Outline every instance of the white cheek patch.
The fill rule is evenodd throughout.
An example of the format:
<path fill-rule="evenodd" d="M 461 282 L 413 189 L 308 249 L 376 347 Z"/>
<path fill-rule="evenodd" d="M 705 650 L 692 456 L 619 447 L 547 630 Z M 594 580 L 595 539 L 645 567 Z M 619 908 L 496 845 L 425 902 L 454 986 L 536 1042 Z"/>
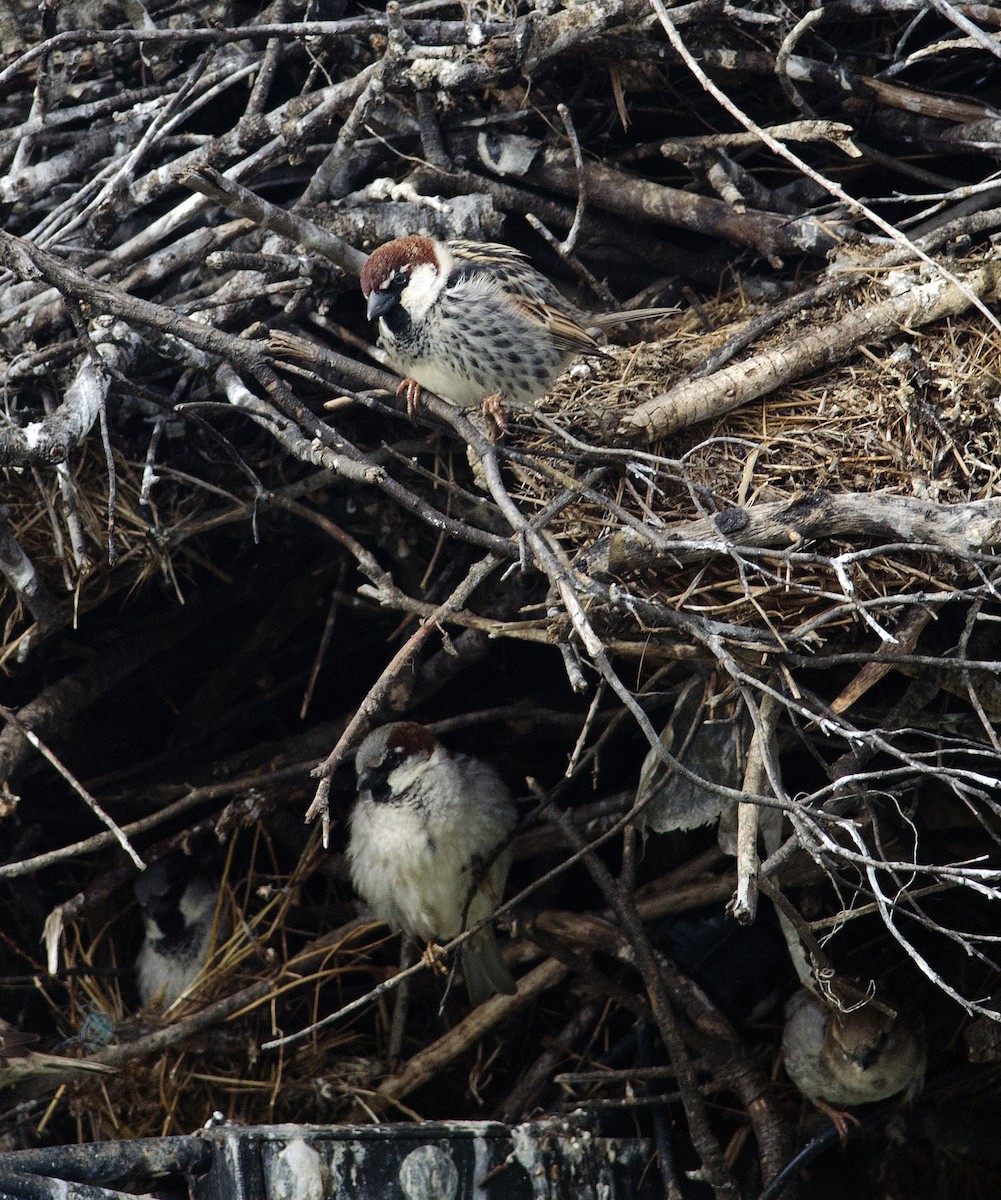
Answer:
<path fill-rule="evenodd" d="M 401 302 L 413 321 L 424 317 L 429 309 L 437 300 L 444 285 L 445 278 L 430 263 L 421 263 L 412 270 L 410 280 L 401 292 Z"/>
<path fill-rule="evenodd" d="M 420 781 L 426 772 L 427 760 L 423 758 L 409 758 L 390 772 L 388 776 L 388 782 L 394 796 L 398 796 L 407 791 L 416 783 Z"/>

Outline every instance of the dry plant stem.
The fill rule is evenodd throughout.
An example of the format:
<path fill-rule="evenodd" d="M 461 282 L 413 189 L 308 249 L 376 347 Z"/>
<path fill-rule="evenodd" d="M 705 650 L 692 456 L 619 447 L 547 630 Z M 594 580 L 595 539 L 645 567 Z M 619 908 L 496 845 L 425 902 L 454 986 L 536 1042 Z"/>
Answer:
<path fill-rule="evenodd" d="M 396 990 L 386 1055 L 387 1063 L 395 1065 L 401 1056 L 411 993 L 410 981 L 408 977 Z M 404 973 L 415 963 L 416 951 L 411 939 L 405 936 L 401 939 L 399 971 Z"/>
<path fill-rule="evenodd" d="M 646 12 L 643 0 L 629 0 L 601 5 L 584 23 L 576 13 L 562 12 L 539 18 L 536 14 L 513 21 L 473 23 L 464 20 L 408 19 L 408 30 L 424 47 L 455 46 L 464 50 L 465 63 L 458 67 L 452 54 L 441 59 L 434 85 L 456 91 L 495 86 L 498 76 L 524 65 L 528 73 L 554 55 L 564 54 L 585 43 L 597 27 L 642 19 Z M 104 42 L 119 46 L 131 43 L 166 44 L 200 43 L 221 45 L 230 42 L 259 41 L 279 38 L 296 42 L 306 38 L 344 39 L 369 38 L 388 33 L 390 25 L 388 18 L 377 14 L 335 21 L 272 22 L 238 27 L 176 29 L 160 28 L 77 29 L 64 31 L 30 48 L 0 72 L 1 89 L 33 62 L 58 50 Z M 701 7 L 714 12 L 714 3 L 688 4 L 682 15 L 693 20 Z M 394 86 L 406 87 L 407 80 L 393 80 Z"/>
<path fill-rule="evenodd" d="M 990 499 L 947 505 L 886 493 L 817 493 L 788 501 L 727 509 L 713 517 L 695 519 L 645 531 L 642 537 L 628 529 L 595 542 L 580 558 L 580 567 L 600 579 L 657 564 L 700 562 L 713 555 L 730 554 L 735 547 L 787 549 L 814 540 L 847 537 L 882 537 L 916 549 L 935 549 L 965 558 L 986 552 L 1001 541 L 1001 500 Z"/>
<path fill-rule="evenodd" d="M 575 1014 L 559 1033 L 549 1039 L 547 1047 L 534 1063 L 526 1070 L 499 1107 L 495 1115 L 496 1119 L 506 1124 L 513 1124 L 528 1117 L 535 1107 L 545 1089 L 551 1087 L 554 1074 L 572 1051 L 573 1046 L 592 1028 L 602 1009 L 596 1002 L 582 1003 Z"/>
<path fill-rule="evenodd" d="M 341 387 L 346 380 L 348 386 L 356 388 L 383 390 L 393 397 L 400 381 L 398 376 L 367 363 L 361 363 L 328 348 L 280 329 L 271 330 L 266 344 L 275 357 L 300 362 L 322 374 L 325 378 L 332 377 L 331 386 Z"/>
<path fill-rule="evenodd" d="M 462 582 L 396 653 L 369 690 L 328 757 L 315 773 L 322 781 L 305 817 L 307 823 L 322 815 L 324 826 L 324 846 L 328 845 L 329 815 L 327 804 L 330 778 L 348 751 L 384 707 L 389 692 L 401 674 L 411 663 L 426 640 L 438 630 L 438 621 L 462 606 L 472 593 L 486 580 L 499 564 L 499 560 L 490 554 L 471 568 Z"/>
<path fill-rule="evenodd" d="M 385 52 L 370 75 L 349 116 L 342 124 L 336 143 L 319 167 L 297 203 L 297 207 L 316 203 L 330 198 L 331 183 L 352 152 L 356 142 L 365 127 L 369 112 L 383 100 L 386 92 L 386 81 L 404 62 L 411 42 L 404 31 L 398 0 L 389 0 L 385 10 L 389 36 Z"/>
<path fill-rule="evenodd" d="M 101 1051 L 92 1056 L 94 1061 L 115 1067 L 146 1057 L 151 1057 L 191 1036 L 271 1000 L 277 992 L 287 990 L 289 985 L 282 980 L 270 978 L 258 981 L 229 996 L 205 1006 L 192 1014 L 172 1021 L 155 1032 L 130 1042 Z M 365 927 L 365 922 L 351 922 L 304 948 L 285 969 L 301 972 L 315 959 L 322 959 L 329 954 L 331 945 L 343 942 Z M 291 986 L 300 986 L 310 980 L 304 976 L 294 980 Z"/>
<path fill-rule="evenodd" d="M 724 344 L 711 352 L 695 371 L 683 381 L 710 378 L 741 351 L 758 340 L 771 330 L 789 321 L 798 314 L 832 301 L 848 292 L 853 287 L 853 279 L 843 276 L 836 279 L 828 279 L 796 293 L 777 304 L 768 306 L 765 310 L 744 323 Z"/>
<path fill-rule="evenodd" d="M 703 88 L 750 132 L 754 133 L 768 148 L 788 162 L 854 212 L 863 216 L 898 244 L 906 247 L 964 295 L 968 303 L 972 303 L 996 329 L 1001 330 L 1001 323 L 987 307 L 979 294 L 937 262 L 902 234 L 900 230 L 825 176 L 816 171 L 753 121 L 711 81 L 689 51 L 662 0 L 649 0 L 666 32 L 670 42 Z"/>
<path fill-rule="evenodd" d="M 177 801 L 167 804 L 153 814 L 122 826 L 122 830 L 129 838 L 147 832 L 198 807 L 250 792 L 306 778 L 317 763 L 308 762 L 265 774 L 238 778 L 228 783 L 192 789 Z M 91 854 L 110 845 L 116 839 L 113 833 L 105 832 L 69 845 L 20 861 L 0 865 L 0 879 L 18 878 L 35 873 L 56 863 Z"/>
<path fill-rule="evenodd" d="M 118 92 L 111 96 L 47 113 L 42 117 L 34 118 L 0 132 L 0 151 L 24 138 L 29 138 L 44 132 L 49 134 L 65 125 L 81 122 L 94 122 L 97 118 L 125 111 L 148 101 L 157 99 L 163 94 L 160 86 L 154 86 Z"/>
<path fill-rule="evenodd" d="M 170 126 L 190 117 L 190 112 L 179 112 L 199 82 L 209 64 L 208 58 L 204 55 L 192 68 L 176 90 L 154 116 L 121 165 L 116 164 L 114 174 L 105 181 L 99 192 L 73 214 L 58 230 L 58 239 L 65 241 L 89 220 L 104 221 L 115 218 L 123 207 L 120 201 L 122 192 L 133 180 L 140 161 Z M 225 73 L 223 87 L 230 87 L 244 75 L 249 74 L 254 68 L 246 64 L 242 71 L 229 68 Z M 51 237 L 45 239 L 48 245 L 53 241 Z"/>
<path fill-rule="evenodd" d="M 534 213 L 526 213 L 526 220 L 553 248 L 568 265 L 609 309 L 614 308 L 616 303 L 614 295 L 609 288 L 593 275 L 580 261 L 542 222 Z"/>
<path fill-rule="evenodd" d="M 723 368 L 707 379 L 692 379 L 636 407 L 619 426 L 622 436 L 650 442 L 697 423 L 711 420 L 821 369 L 847 360 L 862 345 L 880 343 L 900 334 L 901 328 L 916 328 L 966 311 L 970 306 L 970 294 L 989 300 L 996 299 L 1001 281 L 1001 264 L 985 263 L 967 273 L 960 286 L 949 277 L 909 288 L 898 295 L 856 311 L 840 320 L 812 332 L 798 333 L 795 340 Z"/>
<path fill-rule="evenodd" d="M 409 177 L 417 189 L 432 191 L 436 194 L 451 197 L 474 193 L 485 193 L 491 197 L 496 207 L 505 212 L 526 216 L 531 212 L 548 225 L 569 227 L 573 220 L 573 211 L 566 206 L 547 199 L 527 189 L 517 188 L 508 183 L 453 166 L 441 167 L 429 162 L 418 165 Z M 598 224 L 588 218 L 584 223 L 585 230 L 594 233 Z"/>
<path fill-rule="evenodd" d="M 479 1006 L 442 1038 L 412 1057 L 400 1073 L 382 1081 L 374 1100 L 386 1102 L 401 1100 L 432 1079 L 459 1056 L 464 1053 L 496 1025 L 537 1000 L 540 995 L 563 982 L 569 972 L 566 966 L 548 959 L 519 980 L 517 992 L 514 996 L 496 996 Z"/>
<path fill-rule="evenodd" d="M 71 451 L 89 432 L 98 418 L 110 384 L 110 375 L 101 358 L 96 356 L 84 360 L 58 407 L 42 421 L 33 423 L 23 428 L 5 419 L 0 421 L 0 466 L 49 465 L 66 459 Z M 119 367 L 123 358 L 116 347 L 105 342 L 102 346 L 110 361 Z M 109 327 L 105 333 L 109 340 L 114 335 Z"/>
<path fill-rule="evenodd" d="M 786 1122 L 771 1096 L 767 1079 L 756 1065 L 734 1029 L 699 987 L 659 953 L 654 953 L 655 960 L 674 1003 L 682 1009 L 704 1038 L 706 1058 L 712 1062 L 716 1087 L 722 1091 L 734 1091 L 745 1106 L 761 1151 L 762 1169 L 766 1180 L 779 1169 L 787 1157 L 791 1138 Z M 563 943 L 564 947 L 576 947 L 587 953 L 598 951 L 623 961 L 632 962 L 636 958 L 629 938 L 606 917 L 596 919 L 587 914 L 549 912 L 541 913 L 535 925 Z"/>
<path fill-rule="evenodd" d="M 637 700 L 612 668 L 605 645 L 595 632 L 585 612 L 578 592 L 611 598 L 611 589 L 603 592 L 586 577 L 572 569 L 554 542 L 525 519 L 507 491 L 499 472 L 496 449 L 472 424 L 461 411 L 433 396 L 425 396 L 425 403 L 432 412 L 449 422 L 480 458 L 490 493 L 512 528 L 532 553 L 540 570 L 544 572 L 554 593 L 559 596 L 572 628 L 594 666 L 637 723 L 651 747 L 666 765 L 701 787 L 708 787 L 721 796 L 739 801 L 745 798 L 741 792 L 708 782 L 693 772 L 670 754 Z M 727 668 L 740 687 L 751 688 L 758 686 L 757 681 L 738 669 L 731 655 L 726 652 L 718 635 L 702 632 L 690 626 Z M 781 807 L 787 803 L 768 796 L 756 796 L 755 802 Z M 640 606 L 631 601 L 626 607 L 633 617 Z M 748 704 L 753 716 L 754 704 Z"/>
<path fill-rule="evenodd" d="M 758 806 L 742 802 L 737 805 L 737 887 L 729 911 L 742 924 L 750 924 L 755 918 L 757 905 L 758 841 Z M 775 759 L 772 746 L 780 707 L 773 694 L 765 693 L 758 706 L 758 721 L 749 746 L 743 784 L 745 792 L 758 793 L 766 791 L 768 782 L 765 760 L 766 754 Z"/>
<path fill-rule="evenodd" d="M 902 903 L 906 903 L 907 911 L 925 927 L 961 946 L 968 954 L 982 957 L 971 939 L 928 918 L 922 911 L 911 894 L 902 885 L 902 878 L 908 878 L 912 873 L 941 875 L 997 900 L 999 872 L 963 867 L 937 868 L 911 862 L 884 862 L 872 856 L 862 836 L 853 823 L 842 823 L 839 828 L 855 846 L 854 853 L 825 835 L 819 828 L 808 829 L 793 817 L 793 825 L 811 855 L 822 860 L 826 854 L 841 858 L 859 868 L 875 901 L 878 915 L 885 929 L 929 981 L 969 1013 L 988 1017 L 992 1021 L 1000 1020 L 997 1011 L 984 1002 L 967 999 L 939 973 L 925 955 L 898 927 L 899 913 Z"/>
<path fill-rule="evenodd" d="M 679 914 L 709 905 L 722 903 L 732 895 L 737 880 L 732 871 L 686 881 L 679 872 L 671 872 L 661 878 L 651 881 L 638 891 L 635 898 L 636 910 L 643 921 L 658 920 L 670 915 Z M 597 837 L 582 842 L 587 849 L 576 853 L 502 905 L 497 911 L 499 915 L 523 902 L 527 898 L 584 858 L 621 829 L 621 823 L 617 823 L 612 829 Z M 541 913 L 534 923 L 545 928 L 546 915 Z M 597 915 L 598 919 L 611 920 L 612 914 L 607 910 Z M 515 922 L 515 931 L 520 932 L 520 926 Z"/>
<path fill-rule="evenodd" d="M 766 1182 L 782 1168 L 792 1150 L 792 1132 L 780 1105 L 776 1103 L 769 1081 L 727 1019 L 719 1012 L 697 984 L 679 973 L 675 965 L 658 953 L 656 959 L 674 998 L 706 1040 L 706 1058 L 712 1065 L 717 1086 L 726 1091 L 732 1090 L 744 1105 L 758 1144 L 763 1178 Z"/>
<path fill-rule="evenodd" d="M 578 914 L 547 910 L 525 925 L 532 941 L 549 957 L 565 964 L 587 992 L 595 994 L 645 1021 L 653 1020 L 647 1000 L 630 985 L 619 982 L 597 967 L 593 957 L 595 953 L 608 953 L 617 959 L 632 962 L 628 944 L 606 919 L 586 913 Z"/>
<path fill-rule="evenodd" d="M 790 956 L 802 984 L 808 987 L 815 987 L 817 974 L 833 974 L 830 962 L 821 944 L 817 939 L 808 923 L 772 879 L 763 874 L 760 881 L 761 890 L 767 895 L 774 905 L 790 950 Z"/>
<path fill-rule="evenodd" d="M 417 92 L 416 97 L 417 114 L 420 131 L 422 149 L 425 157 L 431 165 L 439 171 L 448 172 L 452 163 L 444 143 L 441 130 L 436 116 L 434 98 L 428 91 L 422 89 Z"/>
<path fill-rule="evenodd" d="M 951 22 L 980 47 L 996 57 L 1001 57 L 1001 51 L 995 38 L 992 38 L 947 0 L 931 0 L 932 7 L 941 15 Z"/>
<path fill-rule="evenodd" d="M 324 822 L 324 845 L 328 843 L 328 808 L 329 780 L 348 750 L 383 706 L 388 692 L 438 623 L 460 608 L 476 588 L 486 580 L 499 563 L 497 557 L 489 556 L 470 571 L 466 579 L 396 654 L 368 693 L 326 761 L 317 773 L 321 778 L 317 793 L 306 814 L 307 823 L 321 814 Z M 493 446 L 478 434 L 467 420 L 449 404 L 429 396 L 425 401 L 432 411 L 451 420 L 460 420 L 487 455 L 486 467 L 488 476 L 492 473 L 509 505 L 510 501 L 497 475 L 496 459 Z M 558 508 L 551 505 L 531 527 L 520 518 L 514 528 L 520 533 L 526 530 L 538 537 L 538 525 L 551 517 Z"/>
<path fill-rule="evenodd" d="M 41 632 L 47 632 L 67 622 L 68 618 L 39 576 L 31 560 L 24 552 L 10 527 L 4 507 L 0 507 L 0 570 L 18 597 L 35 619 Z"/>
<path fill-rule="evenodd" d="M 834 240 L 814 221 L 797 220 L 771 213 L 750 210 L 740 213 L 724 201 L 708 198 L 634 177 L 600 163 L 587 163 L 585 169 L 587 192 L 591 205 L 633 220 L 657 222 L 726 239 L 736 244 L 751 247 L 778 267 L 783 255 L 822 257 L 834 247 Z M 530 183 L 568 195 L 576 194 L 576 176 L 572 156 L 565 151 L 546 149 L 525 176 Z"/>
<path fill-rule="evenodd" d="M 586 207 L 586 180 L 584 159 L 579 140 L 569 110 L 565 104 L 559 103 L 557 108 L 571 146 L 578 185 L 578 197 L 572 225 L 565 239 L 560 244 L 562 254 L 572 255 L 576 247 Z"/>
<path fill-rule="evenodd" d="M 547 803 L 543 807 L 543 813 L 561 832 L 571 849 L 584 854 L 585 865 L 614 913 L 634 953 L 637 967 L 645 985 L 657 1026 L 676 1073 L 678 1087 L 689 1123 L 689 1132 L 702 1164 L 701 1176 L 719 1198 L 732 1198 L 737 1194 L 718 1143 L 709 1126 L 706 1105 L 669 999 L 663 976 L 632 900 L 623 895 L 606 867 L 594 854 L 566 814 Z"/>
<path fill-rule="evenodd" d="M 227 168 L 227 177 L 236 178 L 262 170 L 288 149 L 283 125 L 290 120 L 298 137 L 305 137 L 313 128 L 327 120 L 360 92 L 373 65 L 342 83 L 333 85 L 305 99 L 294 100 L 261 118 L 261 133 L 254 140 L 264 142 L 258 148 Z M 187 199 L 145 227 L 107 256 L 91 264 L 90 269 L 94 276 L 111 271 L 118 273 L 128 264 L 139 264 L 154 255 L 154 248 L 164 238 L 173 239 L 176 230 L 187 224 L 207 202 L 200 195 Z M 238 128 L 213 141 L 209 152 L 199 148 L 138 180 L 129 191 L 137 210 L 176 188 L 177 176 L 186 169 L 206 166 L 206 161 L 223 162 L 245 151 L 243 135 Z M 60 316 L 58 291 L 46 291 L 0 313 L 0 326 L 29 319 L 34 337 L 40 338 Z M 168 247 L 165 256 L 169 262 L 174 247 Z M 52 284 L 53 278 L 49 273 L 45 279 Z"/>
<path fill-rule="evenodd" d="M 140 871 L 147 866 L 131 845 L 124 831 L 42 741 L 32 729 L 15 713 L 4 706 L 0 704 L 0 716 L 43 756 L 82 799 L 95 815 L 106 827 Z"/>
<path fill-rule="evenodd" d="M 807 143 L 818 141 L 832 141 L 847 153 L 851 154 L 850 142 L 851 126 L 840 122 L 813 119 L 789 122 L 767 128 L 772 137 Z M 734 149 L 756 146 L 759 140 L 755 134 L 729 131 L 720 134 L 698 135 L 668 139 L 661 143 L 660 151 L 664 156 L 686 162 L 692 150 L 700 151 L 708 149 Z"/>
<path fill-rule="evenodd" d="M 913 609 L 902 618 L 895 631 L 895 643 L 882 643 L 875 657 L 865 663 L 856 675 L 830 703 L 831 712 L 839 714 L 848 710 L 895 667 L 895 659 L 912 653 L 922 632 L 944 604 L 930 601 L 921 607 Z"/>
<path fill-rule="evenodd" d="M 0 259 L 24 279 L 44 278 L 68 295 L 84 300 L 102 310 L 182 339 L 204 352 L 235 360 L 259 380 L 283 413 L 323 438 L 326 446 L 332 442 L 344 449 L 349 448 L 328 426 L 324 426 L 301 405 L 270 367 L 260 347 L 244 340 L 226 335 L 175 313 L 170 309 L 136 298 L 67 265 L 28 242 L 0 231 Z M 383 472 L 365 465 L 349 452 L 332 458 L 328 468 L 341 471 L 358 482 L 377 482 Z"/>
<path fill-rule="evenodd" d="M 289 212 L 262 199 L 249 189 L 208 166 L 196 165 L 182 172 L 179 181 L 229 210 L 250 219 L 258 226 L 272 230 L 333 262 L 350 275 L 359 276 L 367 256 L 309 219 Z"/>
<path fill-rule="evenodd" d="M 257 982 L 221 1000 L 202 1008 L 190 1015 L 173 1020 L 159 1029 L 136 1040 L 100 1051 L 92 1056 L 94 1061 L 111 1066 L 117 1066 L 155 1056 L 201 1031 L 211 1028 L 242 1010 L 267 1000 L 274 990 L 276 984 L 270 979 Z"/>
<path fill-rule="evenodd" d="M 282 39 L 273 38 L 268 42 L 243 115 L 242 121 L 263 112 L 271 89 L 284 47 Z M 284 23 L 287 7 L 285 0 L 276 0 L 272 15 L 275 23 Z"/>
<path fill-rule="evenodd" d="M 703 879 L 697 877 L 719 856 L 716 850 L 710 854 L 700 856 L 658 880 L 653 881 L 638 892 L 637 902 L 642 918 L 648 920 L 682 912 L 725 900 L 732 892 L 735 880 L 731 874 Z M 279 1048 L 304 1039 L 325 1026 L 337 1022 L 369 1005 L 386 993 L 395 989 L 427 966 L 423 960 L 410 967 L 400 971 L 364 994 L 305 1028 L 264 1043 L 262 1049 Z M 566 870 L 586 854 L 593 854 L 593 847 L 620 831 L 622 823 L 618 822 L 605 836 L 583 844 L 584 848 L 497 908 L 495 916 L 509 911 Z M 453 951 L 477 930 L 478 926 L 456 937 L 443 948 L 447 952 Z"/>
<path fill-rule="evenodd" d="M 387 993 L 395 990 L 411 979 L 419 972 L 427 969 L 427 964 L 422 958 L 412 966 L 397 972 L 363 994 L 304 1028 L 293 1033 L 274 1038 L 262 1044 L 261 1049 L 267 1050 L 285 1047 L 311 1036 L 319 1029 L 342 1020 L 346 1017 L 367 1007 Z M 481 926 L 488 922 L 484 921 L 468 930 L 441 948 L 446 952 L 453 951 Z M 362 918 L 354 926 L 371 928 L 373 923 Z"/>
<path fill-rule="evenodd" d="M 38 496 L 45 509 L 51 531 L 53 550 L 61 571 L 63 587 L 67 593 L 72 592 L 74 584 L 74 577 L 67 554 L 66 540 L 63 535 L 62 527 L 50 493 L 48 483 L 38 468 L 33 466 L 30 470 Z M 71 535 L 70 546 L 74 556 L 72 565 L 78 572 L 83 566 L 86 556 L 78 554 L 78 547 Z M 8 528 L 5 532 L 0 525 L 0 541 L 12 532 Z M 3 564 L 3 555 L 0 551 L 0 573 L 7 574 Z M 29 574 L 34 571 L 33 565 L 25 558 Z M 67 527 L 72 526 L 67 505 Z M 18 589 L 14 581 L 8 579 L 16 594 Z M 57 478 L 60 473 L 57 466 Z"/>

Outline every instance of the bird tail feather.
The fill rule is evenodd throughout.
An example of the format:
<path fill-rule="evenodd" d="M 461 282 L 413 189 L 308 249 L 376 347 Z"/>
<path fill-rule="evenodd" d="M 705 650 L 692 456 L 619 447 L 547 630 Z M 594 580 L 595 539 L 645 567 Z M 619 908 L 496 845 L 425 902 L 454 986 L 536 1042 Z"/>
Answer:
<path fill-rule="evenodd" d="M 475 1007 L 497 993 L 511 995 L 516 992 L 516 983 L 500 952 L 493 929 L 487 926 L 475 934 L 462 946 L 461 957 L 463 973 L 471 1004 Z"/>

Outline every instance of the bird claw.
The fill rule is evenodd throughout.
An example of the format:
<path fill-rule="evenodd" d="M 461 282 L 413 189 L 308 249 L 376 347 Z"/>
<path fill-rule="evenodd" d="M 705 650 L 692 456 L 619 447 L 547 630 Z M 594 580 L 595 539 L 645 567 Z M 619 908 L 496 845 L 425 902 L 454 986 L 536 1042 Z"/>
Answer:
<path fill-rule="evenodd" d="M 484 399 L 482 403 L 482 412 L 487 425 L 487 436 L 492 443 L 500 440 L 508 431 L 508 417 L 503 405 L 503 396 L 498 393 Z"/>
<path fill-rule="evenodd" d="M 405 395 L 408 415 L 411 421 L 415 421 L 416 415 L 420 405 L 421 391 L 421 386 L 416 380 L 409 378 L 404 378 L 396 391 L 397 399 Z"/>
<path fill-rule="evenodd" d="M 446 960 L 447 956 L 443 947 L 433 941 L 429 941 L 421 955 L 422 962 L 433 972 L 440 975 L 447 974 Z"/>
<path fill-rule="evenodd" d="M 815 1099 L 815 1103 L 818 1108 L 827 1115 L 836 1129 L 842 1150 L 846 1148 L 849 1129 L 849 1124 L 859 1128 L 861 1124 L 856 1116 L 849 1112 L 835 1108 L 821 1099 Z"/>

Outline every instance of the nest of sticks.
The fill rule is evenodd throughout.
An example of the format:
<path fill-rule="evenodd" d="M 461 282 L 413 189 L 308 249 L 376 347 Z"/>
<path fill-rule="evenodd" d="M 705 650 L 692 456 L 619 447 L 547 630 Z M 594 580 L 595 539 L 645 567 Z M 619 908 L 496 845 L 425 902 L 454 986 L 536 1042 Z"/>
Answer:
<path fill-rule="evenodd" d="M 924 1091 L 901 1115 L 910 1136 L 892 1139 L 884 1116 L 851 1146 L 858 1194 L 911 1195 L 993 1169 L 955 1130 L 988 1120 L 999 1049 L 999 607 L 1001 346 L 997 187 L 997 15 L 982 5 L 727 8 L 706 0 L 666 11 L 657 0 L 414 5 L 165 3 L 25 5 L 0 1 L 0 363 L 3 370 L 0 531 L 2 932 L 0 1017 L 38 1034 L 45 1049 L 115 1067 L 114 1075 L 19 1080 L 0 1116 L 4 1146 L 191 1131 L 216 1112 L 251 1122 L 499 1117 L 583 1108 L 598 1127 L 650 1136 L 666 1194 L 767 1194 L 808 1134 L 810 1111 L 777 1066 L 783 1002 L 796 987 L 862 987 L 906 1021 L 921 1011 L 930 1053 Z M 342 861 L 353 748 L 372 725 L 404 716 L 429 723 L 450 746 L 492 759 L 522 803 L 513 871 L 498 921 L 520 991 L 477 1008 L 420 964 L 400 973 L 398 943 L 357 905 Z M 503 241 L 522 248 L 584 308 L 660 306 L 674 311 L 613 332 L 605 358 L 576 365 L 499 440 L 435 396 L 411 420 L 366 324 L 356 279 L 366 252 L 403 231 Z M 219 883 L 220 941 L 196 988 L 165 1012 L 139 1004 L 133 966 L 143 930 L 131 887 L 140 864 L 166 857 Z M 392 1015 L 402 976 L 413 988 L 407 1017 Z"/>

